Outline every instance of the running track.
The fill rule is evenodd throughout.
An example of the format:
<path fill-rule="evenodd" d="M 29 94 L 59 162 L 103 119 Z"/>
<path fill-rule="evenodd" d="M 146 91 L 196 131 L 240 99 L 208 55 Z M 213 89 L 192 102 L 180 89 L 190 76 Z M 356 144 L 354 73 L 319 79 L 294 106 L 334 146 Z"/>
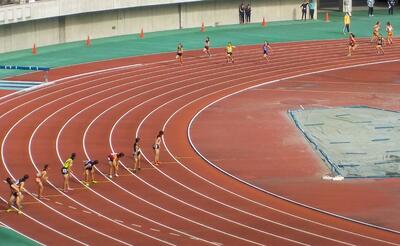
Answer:
<path fill-rule="evenodd" d="M 23 215 L 0 213 L 0 222 L 44 244 L 53 245 L 93 245 L 97 244 L 120 245 L 400 245 L 399 234 L 369 227 L 324 214 L 290 203 L 247 186 L 223 174 L 209 165 L 192 149 L 187 136 L 187 128 L 194 115 L 208 104 L 237 91 L 260 84 L 302 74 L 373 62 L 394 61 L 400 59 L 400 47 L 391 47 L 389 52 L 383 56 L 375 56 L 371 45 L 364 42 L 352 58 L 346 57 L 347 41 L 340 40 L 275 44 L 272 61 L 267 64 L 260 57 L 260 47 L 239 47 L 236 51 L 237 60 L 235 64 L 226 64 L 221 50 L 213 50 L 216 54 L 211 58 L 201 57 L 200 52 L 187 52 L 185 63 L 181 68 L 172 58 L 173 54 L 124 59 L 63 68 L 53 71 L 49 76 L 56 83 L 31 91 L 0 99 L 0 131 L 2 163 L 0 170 L 0 177 L 10 176 L 17 178 L 28 172 L 31 176 L 46 163 L 51 164 L 49 184 L 45 187 L 46 199 L 38 200 L 31 195 L 37 191 L 32 179 L 28 182 Z M 74 164 L 73 191 L 64 194 L 58 188 L 62 186 L 60 171 L 61 163 L 72 152 L 76 152 L 78 157 Z M 82 161 L 88 158 L 99 159 L 97 178 L 100 182 L 90 188 L 84 188 L 79 181 L 82 175 Z M 125 152 L 129 156 L 122 159 L 120 177 L 110 180 L 104 175 L 107 171 L 106 156 L 112 151 Z M 126 167 L 132 167 L 131 146 L 136 134 L 142 138 L 141 145 L 144 154 L 143 169 L 137 175 L 130 172 Z M 151 165 L 152 153 L 151 145 L 159 129 L 166 130 L 161 156 L 162 165 L 158 168 Z M 8 187 L 2 184 L 0 191 L 2 201 L 8 200 Z M 29 75 L 30 80 L 34 80 L 35 75 Z"/>

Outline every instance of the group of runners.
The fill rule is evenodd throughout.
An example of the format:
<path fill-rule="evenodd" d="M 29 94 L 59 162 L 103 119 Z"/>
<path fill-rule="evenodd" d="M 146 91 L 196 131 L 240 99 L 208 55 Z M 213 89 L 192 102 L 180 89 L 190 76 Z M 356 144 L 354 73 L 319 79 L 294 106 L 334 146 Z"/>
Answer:
<path fill-rule="evenodd" d="M 373 27 L 372 36 L 370 40 L 371 43 L 375 43 L 375 47 L 377 55 L 384 54 L 384 50 L 383 47 L 385 44 L 390 45 L 394 44 L 393 43 L 393 27 L 391 23 L 387 21 L 386 28 L 386 34 L 387 32 L 386 40 L 380 32 L 381 25 L 380 21 L 377 21 L 375 25 Z M 353 52 L 357 47 L 358 45 L 356 41 L 355 36 L 351 31 L 349 34 L 349 37 L 348 56 L 351 56 Z"/>
<path fill-rule="evenodd" d="M 234 57 L 233 52 L 236 47 L 231 43 L 233 42 L 228 42 L 226 48 L 225 46 L 226 56 L 226 62 L 229 63 L 234 63 Z M 268 61 L 269 61 L 269 57 L 272 52 L 272 49 L 268 41 L 265 41 L 262 47 L 263 53 L 263 58 Z M 206 37 L 204 44 L 203 52 L 209 57 L 211 57 L 212 56 L 211 51 L 211 42 L 209 37 Z M 177 49 L 176 58 L 179 61 L 180 65 L 183 65 L 183 45 L 181 42 L 177 45 Z"/>
<path fill-rule="evenodd" d="M 22 206 L 24 186 L 29 177 L 26 173 L 22 178 L 14 181 L 9 177 L 5 180 L 10 189 L 10 195 L 7 212 L 15 211 L 20 215 L 22 212 Z M 97 182 L 94 176 L 95 172 L 95 166 L 100 162 L 97 160 L 85 160 L 83 166 L 83 173 L 82 184 L 88 187 L 92 184 L 96 184 Z M 62 190 L 66 193 L 71 190 L 69 182 L 72 171 L 73 162 L 76 158 L 76 153 L 72 153 L 69 157 L 63 164 L 61 168 L 61 173 L 63 177 L 63 186 Z M 117 153 L 111 153 L 107 156 L 108 168 L 109 166 L 107 178 L 111 179 L 114 177 L 118 177 L 120 158 L 124 157 L 124 153 L 122 151 Z M 132 149 L 133 163 L 133 168 L 129 168 L 134 174 L 141 170 L 141 164 L 142 152 L 140 146 L 140 138 L 135 138 Z M 48 174 L 47 172 L 49 165 L 46 164 L 41 171 L 36 174 L 35 182 L 37 185 L 37 198 L 39 199 L 43 198 L 44 183 L 48 181 Z M 154 153 L 154 160 L 153 165 L 158 166 L 161 164 L 160 159 L 160 149 L 164 133 L 161 129 L 158 133 L 152 146 Z"/>
<path fill-rule="evenodd" d="M 373 33 L 371 39 L 371 43 L 375 43 L 375 46 L 377 54 L 384 54 L 383 46 L 385 45 L 386 41 L 388 46 L 393 43 L 393 27 L 391 23 L 387 21 L 386 28 L 386 34 L 387 32 L 386 40 L 380 32 L 381 25 L 379 20 L 373 27 Z M 234 63 L 235 61 L 233 53 L 235 47 L 230 41 L 225 48 L 226 54 L 226 63 Z M 354 33 L 350 32 L 349 35 L 348 56 L 351 56 L 358 46 Z M 263 54 L 263 58 L 268 61 L 271 53 L 272 53 L 272 49 L 268 41 L 266 40 L 262 46 Z M 183 64 L 183 43 L 179 43 L 177 49 L 176 60 L 177 58 L 182 66 Z M 210 40 L 208 36 L 204 41 L 204 45 L 203 52 L 209 57 L 211 57 Z"/>
<path fill-rule="evenodd" d="M 26 175 L 15 181 L 7 177 L 6 181 L 10 188 L 11 192 L 7 211 L 12 211 L 14 207 L 18 213 L 21 213 L 23 197 L 24 185 L 30 175 Z M 390 22 L 387 22 L 386 27 L 387 36 L 385 40 L 380 32 L 380 22 L 378 21 L 373 27 L 373 33 L 370 42 L 375 44 L 377 54 L 384 54 L 383 46 L 386 41 L 389 46 L 393 43 L 393 27 Z M 94 176 L 95 171 L 94 167 L 99 164 L 99 160 L 84 160 L 83 170 L 84 168 L 82 183 L 86 186 L 97 183 Z M 72 153 L 68 159 L 64 163 L 61 169 L 61 173 L 63 177 L 63 191 L 67 192 L 71 189 L 69 183 L 70 176 L 72 173 L 72 165 L 76 157 L 76 153 Z M 120 158 L 124 157 L 124 153 L 120 152 L 118 153 L 110 153 L 107 157 L 109 167 L 108 178 L 118 177 Z M 134 142 L 132 152 L 134 163 L 133 168 L 129 170 L 135 173 L 141 170 L 141 160 L 142 152 L 140 146 L 140 138 L 136 138 Z M 47 170 L 49 165 L 44 165 L 43 169 L 36 174 L 35 182 L 37 185 L 37 196 L 40 200 L 43 196 L 44 183 L 48 180 Z M 164 132 L 159 130 L 152 147 L 154 151 L 154 166 L 160 166 L 160 150 L 162 138 Z M 225 48 L 226 54 L 226 63 L 235 63 L 233 52 L 235 47 L 230 41 Z M 349 37 L 348 56 L 352 55 L 358 45 L 354 34 L 350 32 Z M 269 57 L 272 52 L 272 49 L 268 41 L 265 41 L 262 46 L 263 54 L 263 59 L 269 61 Z M 210 37 L 207 37 L 204 42 L 204 46 L 203 51 L 208 57 L 212 56 L 210 47 L 211 45 Z M 182 66 L 183 63 L 183 44 L 179 43 L 177 47 L 177 53 L 176 58 Z"/>

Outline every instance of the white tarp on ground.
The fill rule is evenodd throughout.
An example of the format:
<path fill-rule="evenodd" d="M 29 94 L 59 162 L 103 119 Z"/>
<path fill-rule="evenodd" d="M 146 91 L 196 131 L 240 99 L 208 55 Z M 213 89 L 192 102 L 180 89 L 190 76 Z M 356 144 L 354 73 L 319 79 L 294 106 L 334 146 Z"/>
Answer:
<path fill-rule="evenodd" d="M 297 127 L 303 132 L 306 137 L 314 146 L 316 150 L 326 162 L 332 170 L 344 177 L 400 177 L 400 112 L 389 111 L 364 107 L 340 107 L 342 108 L 322 109 L 312 109 L 289 111 Z"/>

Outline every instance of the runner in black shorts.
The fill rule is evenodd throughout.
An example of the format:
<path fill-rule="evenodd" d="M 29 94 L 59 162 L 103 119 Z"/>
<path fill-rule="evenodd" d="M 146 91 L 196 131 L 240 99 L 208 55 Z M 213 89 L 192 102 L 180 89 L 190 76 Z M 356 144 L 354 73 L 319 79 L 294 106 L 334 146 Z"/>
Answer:
<path fill-rule="evenodd" d="M 210 39 L 211 38 L 207 37 L 204 43 L 204 47 L 203 52 L 205 53 L 210 57 L 211 57 L 210 48 Z"/>
<path fill-rule="evenodd" d="M 376 45 L 377 54 L 379 55 L 380 54 L 384 54 L 383 45 L 385 41 L 385 40 L 381 34 L 379 34 L 377 38 Z"/>
<path fill-rule="evenodd" d="M 71 190 L 69 184 L 70 173 L 72 172 L 71 167 L 72 169 L 73 162 L 76 156 L 75 152 L 74 154 L 73 152 L 70 157 L 65 161 L 62 168 L 61 169 L 61 174 L 63 175 L 64 181 L 63 186 L 64 192 L 68 192 L 68 190 Z"/>
<path fill-rule="evenodd" d="M 98 164 L 98 160 L 88 160 L 84 161 L 84 179 L 83 183 L 85 186 L 89 186 L 90 182 L 89 181 L 89 174 L 91 178 L 91 182 L 94 184 L 97 183 L 94 177 L 94 171 L 95 171 L 93 167 Z"/>
<path fill-rule="evenodd" d="M 21 191 L 20 198 L 20 203 L 22 204 L 23 199 L 24 197 L 22 192 L 24 191 L 24 188 L 26 180 L 30 177 L 28 176 L 30 175 L 26 174 L 21 178 L 19 179 L 14 183 L 18 186 L 20 193 Z"/>
<path fill-rule="evenodd" d="M 8 204 L 8 209 L 5 211 L 9 212 L 13 211 L 13 207 L 15 203 L 15 205 L 17 209 L 18 214 L 22 214 L 20 200 L 21 193 L 19 188 L 17 184 L 11 180 L 12 179 L 8 177 L 6 180 L 6 181 L 10 187 L 11 195 L 10 193 L 10 198 Z"/>
<path fill-rule="evenodd" d="M 179 61 L 182 66 L 183 62 L 183 46 L 180 42 L 177 47 L 177 52 L 176 59 L 179 59 Z"/>

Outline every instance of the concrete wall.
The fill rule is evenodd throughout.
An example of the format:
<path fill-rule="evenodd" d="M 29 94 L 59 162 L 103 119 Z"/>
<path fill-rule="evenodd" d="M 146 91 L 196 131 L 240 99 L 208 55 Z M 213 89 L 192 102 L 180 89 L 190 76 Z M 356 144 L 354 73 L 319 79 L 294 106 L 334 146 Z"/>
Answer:
<path fill-rule="evenodd" d="M 179 29 L 179 17 L 177 5 L 164 5 L 166 6 L 144 7 L 112 11 L 101 12 L 67 16 L 65 18 L 65 41 L 68 42 L 86 39 L 85 38 L 89 35 L 93 38 L 98 38 L 137 33 L 138 33 L 142 27 L 146 32 L 151 32 L 163 30 Z"/>
<path fill-rule="evenodd" d="M 0 25 L 0 52 L 31 48 L 34 42 L 37 46 L 41 46 L 83 40 L 89 35 L 93 39 L 98 38 L 138 33 L 142 27 L 146 32 L 151 32 L 163 30 L 169 30 L 182 28 L 199 27 L 203 21 L 208 26 L 217 24 L 221 25 L 234 24 L 238 24 L 238 7 L 242 0 L 207 0 L 209 1 L 163 5 L 147 7 L 140 7 L 93 12 L 27 21 L 12 24 Z M 299 19 L 301 15 L 298 0 L 252 0 L 252 22 L 261 22 L 264 16 L 267 21 L 290 20 Z"/>
<path fill-rule="evenodd" d="M 267 21 L 294 20 L 301 18 L 300 1 L 296 0 L 254 0 L 250 1 L 234 0 L 213 0 L 215 1 L 210 1 L 206 4 L 203 2 L 186 4 L 182 4 L 182 26 L 183 28 L 200 26 L 199 25 L 203 20 L 206 25 L 215 25 L 215 23 L 222 25 L 233 24 L 239 24 L 238 11 L 238 7 L 241 2 L 245 2 L 246 4 L 251 1 L 252 11 L 252 22 L 262 22 L 262 19 L 265 17 Z M 314 17 L 317 18 L 317 10 Z"/>
<path fill-rule="evenodd" d="M 73 15 L 92 12 L 107 11 L 127 8 L 144 7 L 161 5 L 176 4 L 191 2 L 208 1 L 206 0 L 39 0 L 29 0 L 27 4 L 25 0 L 20 0 L 21 4 L 15 4 L 0 6 L 0 25 L 12 23 L 56 17 L 69 15 Z M 19 0 L 14 1 L 19 2 Z"/>

